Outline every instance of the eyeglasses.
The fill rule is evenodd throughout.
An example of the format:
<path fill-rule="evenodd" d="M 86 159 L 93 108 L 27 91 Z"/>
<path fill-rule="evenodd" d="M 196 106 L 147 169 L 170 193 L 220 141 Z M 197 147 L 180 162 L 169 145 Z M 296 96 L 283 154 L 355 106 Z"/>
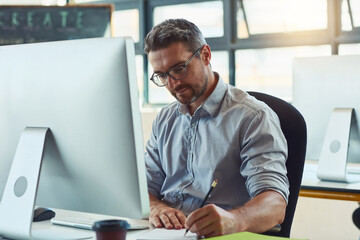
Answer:
<path fill-rule="evenodd" d="M 201 47 L 197 49 L 191 57 L 182 65 L 174 67 L 170 69 L 166 72 L 161 74 L 153 73 L 150 79 L 152 81 L 159 87 L 162 87 L 167 85 L 168 83 L 168 76 L 175 80 L 179 80 L 184 79 L 187 75 L 187 69 L 186 67 L 187 65 L 193 58 L 202 48 L 204 46 L 201 46 Z"/>

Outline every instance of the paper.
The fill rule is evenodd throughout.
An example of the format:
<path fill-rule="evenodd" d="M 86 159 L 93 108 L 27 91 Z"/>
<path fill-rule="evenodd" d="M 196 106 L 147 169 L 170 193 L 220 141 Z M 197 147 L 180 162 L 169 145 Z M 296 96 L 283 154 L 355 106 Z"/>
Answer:
<path fill-rule="evenodd" d="M 236 233 L 222 236 L 210 238 L 207 238 L 207 240 L 286 240 L 284 239 L 293 240 L 306 240 L 304 239 L 287 238 L 283 237 L 277 237 L 265 235 L 252 233 L 248 232 L 239 232 L 241 233 Z"/>
<path fill-rule="evenodd" d="M 137 240 L 165 240 L 169 239 L 174 240 L 196 240 L 198 239 L 196 234 L 190 232 L 190 231 L 184 236 L 186 230 L 184 229 L 178 229 L 180 230 L 174 229 L 156 228 L 138 237 Z"/>

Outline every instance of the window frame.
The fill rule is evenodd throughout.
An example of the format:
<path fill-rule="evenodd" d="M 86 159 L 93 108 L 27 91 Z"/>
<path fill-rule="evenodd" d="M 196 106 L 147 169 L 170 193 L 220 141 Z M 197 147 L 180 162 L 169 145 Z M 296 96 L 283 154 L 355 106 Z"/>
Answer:
<path fill-rule="evenodd" d="M 332 55 L 338 55 L 340 44 L 360 43 L 360 27 L 352 27 L 352 31 L 342 31 L 341 26 L 341 9 L 342 1 L 346 1 L 349 9 L 349 14 L 352 22 L 351 5 L 349 0 L 327 0 L 327 28 L 324 30 L 299 31 L 287 33 L 271 33 L 251 35 L 247 38 L 238 39 L 237 32 L 237 18 L 238 4 L 242 4 L 243 0 L 221 0 L 223 3 L 223 9 L 224 35 L 221 37 L 205 38 L 213 51 L 228 51 L 229 75 L 229 80 L 230 84 L 235 85 L 235 50 L 289 47 L 302 46 L 307 45 L 311 46 L 330 45 Z M 153 25 L 153 16 L 155 7 L 205 2 L 218 1 L 216 0 L 182 0 L 179 4 L 179 0 L 115 0 L 111 1 L 96 1 L 96 3 L 113 3 L 116 10 L 124 10 L 136 8 L 139 10 L 139 38 L 139 42 L 135 44 L 136 55 L 143 55 L 144 84 L 143 99 L 144 99 L 143 106 L 157 107 L 166 105 L 168 103 L 160 104 L 154 104 L 149 101 L 149 83 L 148 62 L 147 55 L 143 52 L 144 40 L 146 35 L 151 29 Z M 246 22 L 246 12 L 244 8 L 243 14 Z"/>

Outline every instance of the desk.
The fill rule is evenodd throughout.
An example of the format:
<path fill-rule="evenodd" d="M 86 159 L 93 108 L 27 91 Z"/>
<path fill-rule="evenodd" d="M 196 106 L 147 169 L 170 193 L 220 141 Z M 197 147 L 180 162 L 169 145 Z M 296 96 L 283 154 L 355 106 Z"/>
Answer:
<path fill-rule="evenodd" d="M 93 231 L 70 227 L 63 226 L 52 224 L 50 220 L 46 220 L 48 221 L 34 222 L 32 224 L 32 232 L 37 231 L 44 231 L 46 232 L 41 234 L 42 240 L 45 235 L 49 237 L 44 239 L 50 240 L 48 239 L 53 239 L 52 236 L 57 235 L 55 239 L 62 239 L 61 237 L 72 235 L 70 236 L 77 236 L 80 234 L 87 237 L 93 237 L 88 239 L 96 240 L 96 233 Z M 57 215 L 64 215 L 76 217 L 81 216 L 93 218 L 96 217 L 103 217 L 106 219 L 114 219 L 114 216 L 108 216 L 88 213 L 84 213 L 78 212 L 59 209 L 53 209 Z M 142 230 L 129 230 L 126 236 L 126 240 L 137 240 L 138 237 L 152 229 L 152 226 L 148 229 Z M 143 224 L 144 220 L 140 220 L 141 224 Z M 131 221 L 137 221 L 136 219 Z M 150 222 L 148 226 L 151 226 Z M 5 238 L 0 238 L 1 239 L 7 239 Z M 49 233 L 48 235 L 45 234 Z"/>
<path fill-rule="evenodd" d="M 300 191 L 299 196 L 306 197 L 321 198 L 341 200 L 354 201 L 360 202 L 360 183 L 345 183 L 326 181 L 322 181 L 318 179 L 316 174 L 317 168 L 317 162 L 313 161 L 306 161 L 304 169 L 303 177 Z"/>
<path fill-rule="evenodd" d="M 77 233 L 82 232 L 89 233 L 93 240 L 96 240 L 96 233 L 92 231 L 88 230 L 84 230 L 75 228 L 60 226 L 52 224 L 50 221 L 42 221 L 44 222 L 39 222 L 33 223 L 33 230 L 44 229 L 55 230 L 53 231 L 59 232 L 64 231 L 69 232 L 73 232 Z M 134 230 L 128 231 L 126 236 L 126 240 L 137 240 L 138 237 L 143 234 L 151 230 L 149 229 L 145 230 Z"/>
<path fill-rule="evenodd" d="M 92 235 L 92 240 L 96 240 L 96 233 L 92 231 L 88 230 L 84 230 L 75 228 L 60 226 L 52 224 L 50 221 L 44 221 L 42 222 L 37 222 L 33 224 L 33 228 L 34 230 L 39 229 L 44 229 L 44 228 L 57 231 L 58 232 L 62 230 L 68 232 L 72 231 L 75 232 L 88 232 L 91 237 Z M 151 230 L 149 229 L 145 230 L 132 230 L 127 232 L 126 236 L 126 240 L 137 240 L 138 237 L 143 234 Z"/>

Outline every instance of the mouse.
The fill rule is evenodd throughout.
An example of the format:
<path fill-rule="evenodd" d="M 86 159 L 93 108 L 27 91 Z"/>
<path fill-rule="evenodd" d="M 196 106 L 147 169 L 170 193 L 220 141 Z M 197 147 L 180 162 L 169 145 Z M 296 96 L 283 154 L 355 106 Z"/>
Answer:
<path fill-rule="evenodd" d="M 55 215 L 55 213 L 52 209 L 44 207 L 39 207 L 34 210 L 33 221 L 34 222 L 36 222 L 48 220 L 52 219 Z"/>

